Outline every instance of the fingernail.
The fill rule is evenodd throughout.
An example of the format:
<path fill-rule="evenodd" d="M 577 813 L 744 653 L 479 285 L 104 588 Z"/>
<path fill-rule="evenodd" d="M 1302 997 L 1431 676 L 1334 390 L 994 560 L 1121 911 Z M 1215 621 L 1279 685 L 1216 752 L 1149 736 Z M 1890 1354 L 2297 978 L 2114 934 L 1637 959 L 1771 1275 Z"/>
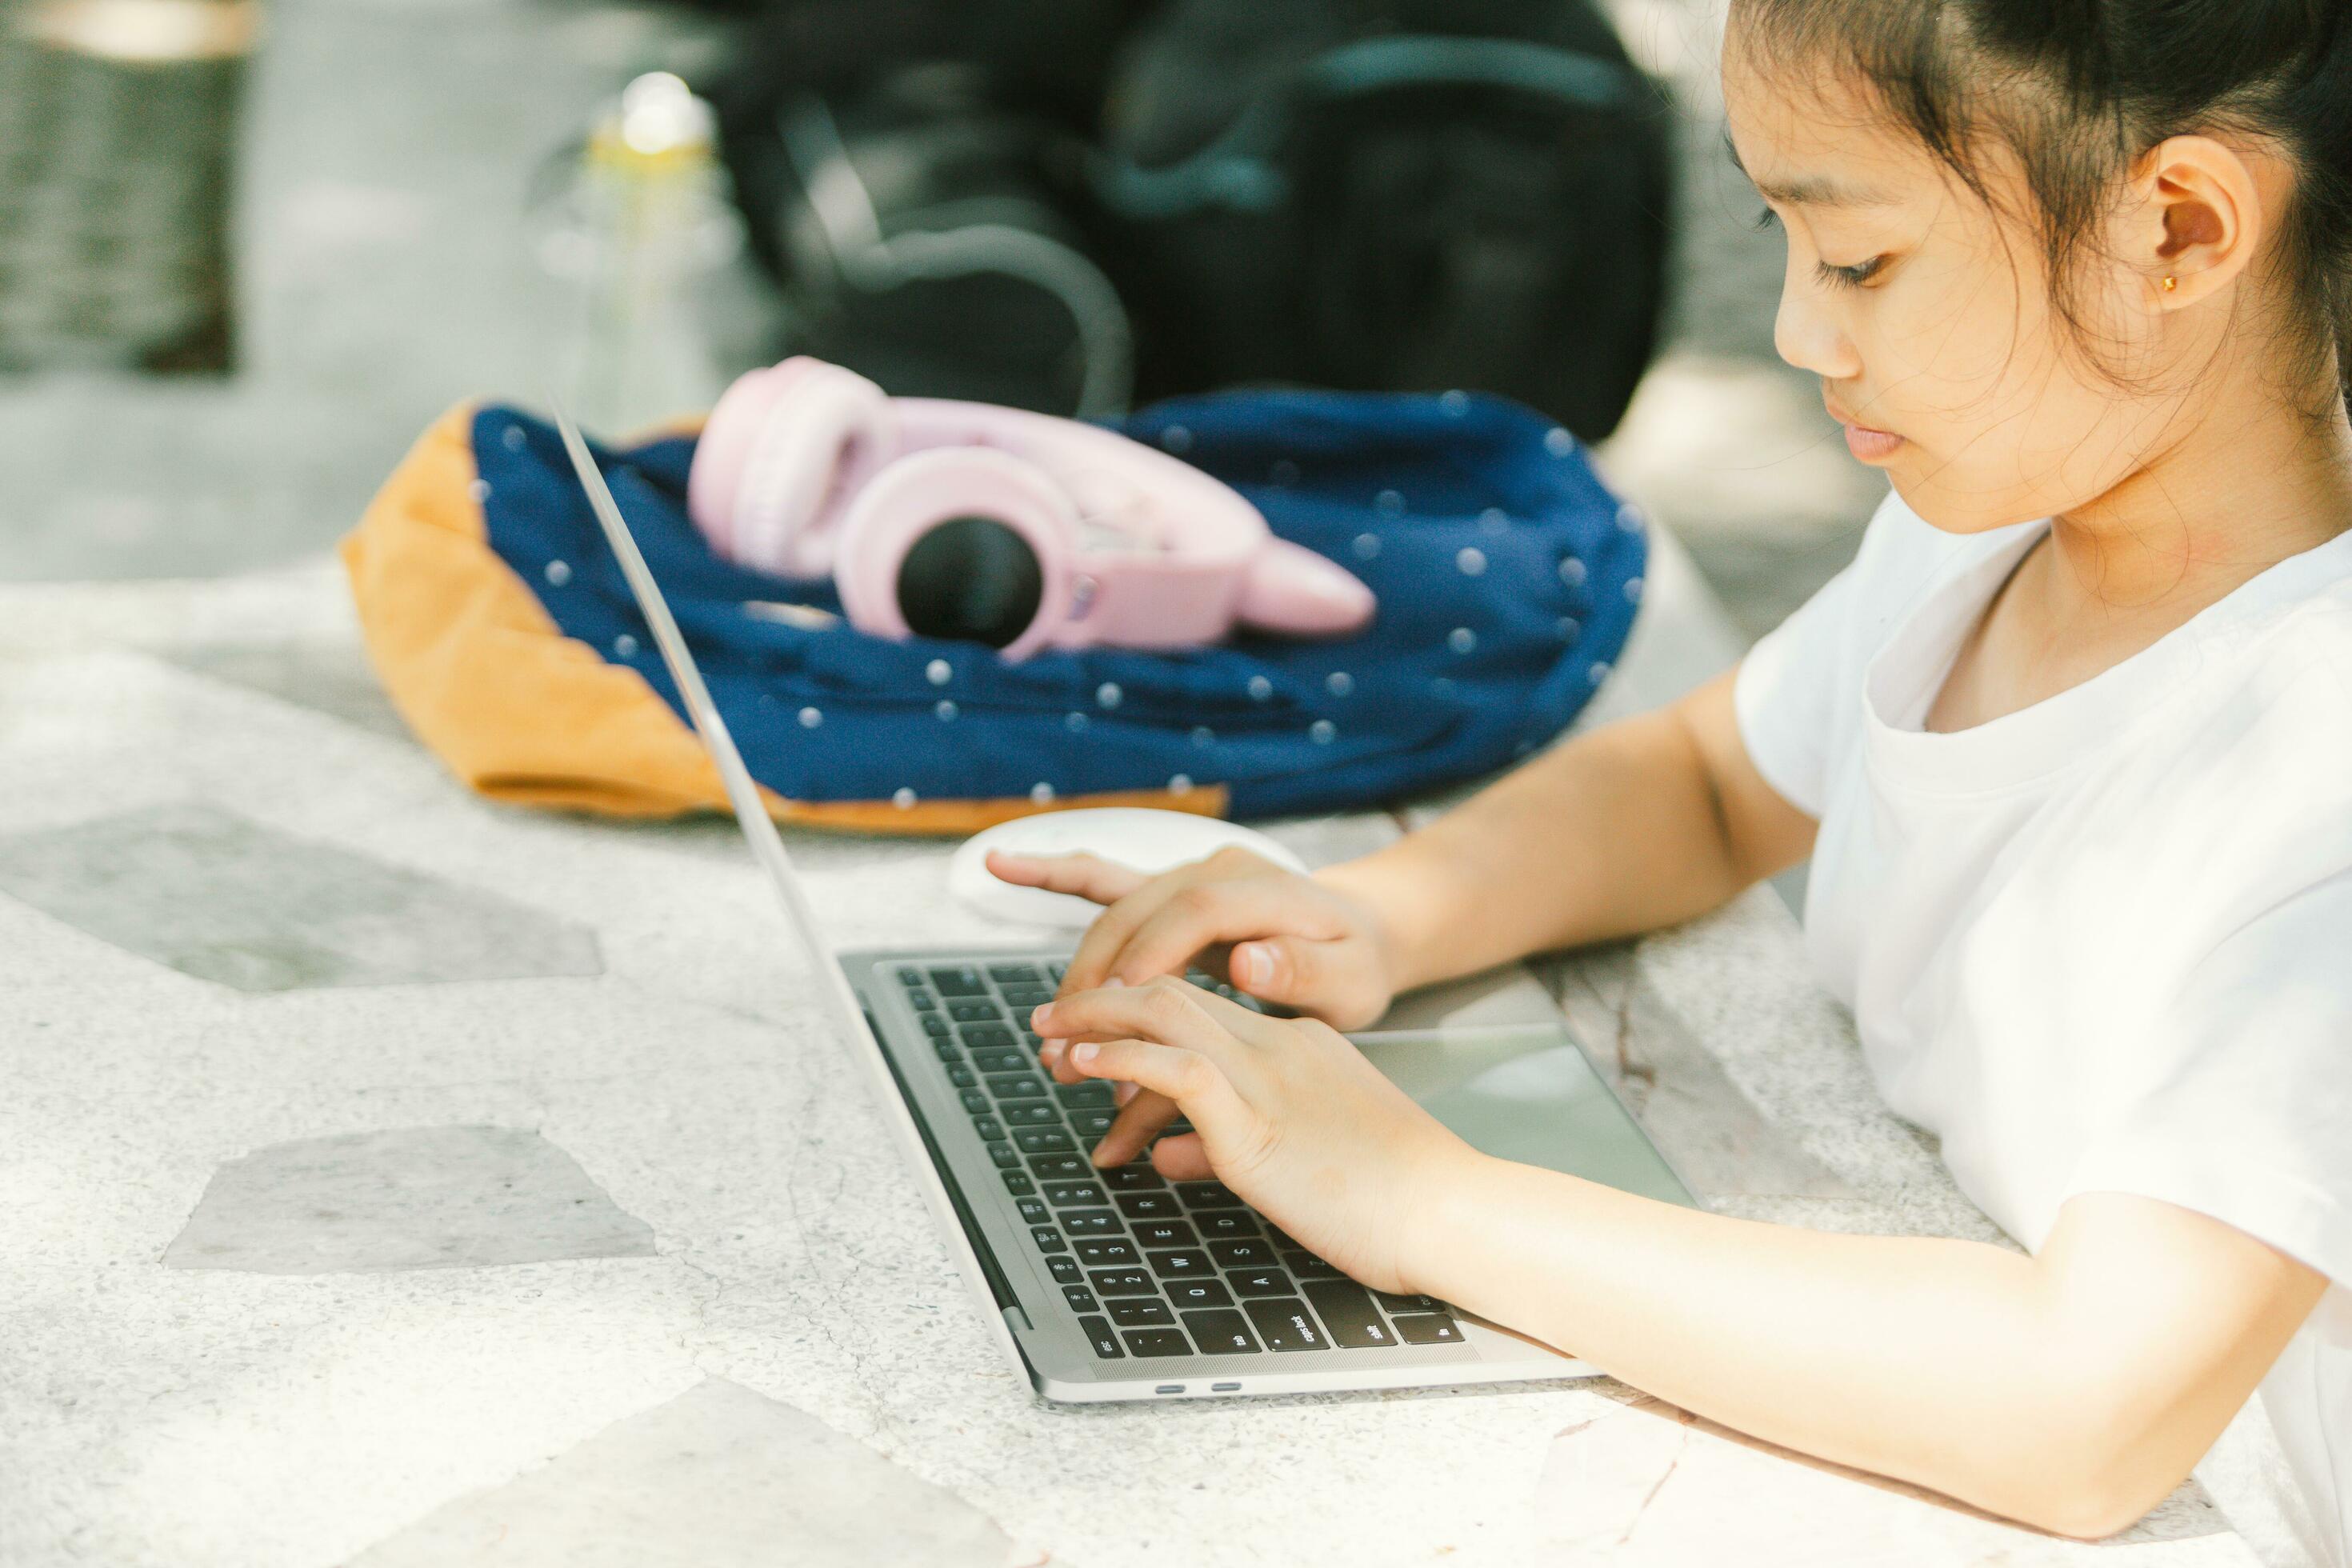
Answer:
<path fill-rule="evenodd" d="M 1044 1063 L 1050 1068 L 1059 1066 L 1066 1050 L 1065 1043 L 1057 1040 L 1047 1043 L 1041 1053 Z"/>
<path fill-rule="evenodd" d="M 1105 988 L 1123 987 L 1128 984 L 1124 979 L 1116 975 L 1108 978 L 1104 983 Z"/>
<path fill-rule="evenodd" d="M 1235 980 L 1245 986 L 1264 983 L 1268 977 L 1269 960 L 1262 950 L 1253 946 L 1238 950 L 1235 955 Z"/>
<path fill-rule="evenodd" d="M 1089 1155 L 1089 1162 L 1100 1167 L 1104 1163 L 1105 1151 L 1108 1142 L 1106 1140 L 1093 1148 Z"/>
<path fill-rule="evenodd" d="M 1054 1020 L 1054 1003 L 1050 1003 L 1038 1005 L 1033 1012 L 1031 1021 L 1032 1025 L 1040 1028 Z"/>
<path fill-rule="evenodd" d="M 1097 1042 L 1090 1041 L 1079 1041 L 1069 1048 L 1071 1061 L 1080 1065 L 1091 1065 L 1097 1053 Z"/>

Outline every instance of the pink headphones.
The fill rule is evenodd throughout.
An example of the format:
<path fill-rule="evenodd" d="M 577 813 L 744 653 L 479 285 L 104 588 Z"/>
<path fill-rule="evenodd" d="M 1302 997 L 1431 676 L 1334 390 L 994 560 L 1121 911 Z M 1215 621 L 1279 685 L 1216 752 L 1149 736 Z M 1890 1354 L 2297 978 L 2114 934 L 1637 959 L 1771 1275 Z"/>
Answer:
<path fill-rule="evenodd" d="M 1337 636 L 1361 627 L 1376 607 L 1367 585 L 1326 557 L 1273 535 L 1260 512 L 1231 488 L 1180 460 L 1103 428 L 1027 411 L 967 402 L 888 397 L 870 380 L 804 355 L 740 377 L 713 409 L 691 462 L 688 514 L 722 558 L 790 577 L 834 576 L 847 619 L 861 630 L 898 640 L 914 635 L 982 641 L 1013 661 L 1048 647 L 1183 647 L 1213 642 L 1239 622 L 1271 631 Z"/>

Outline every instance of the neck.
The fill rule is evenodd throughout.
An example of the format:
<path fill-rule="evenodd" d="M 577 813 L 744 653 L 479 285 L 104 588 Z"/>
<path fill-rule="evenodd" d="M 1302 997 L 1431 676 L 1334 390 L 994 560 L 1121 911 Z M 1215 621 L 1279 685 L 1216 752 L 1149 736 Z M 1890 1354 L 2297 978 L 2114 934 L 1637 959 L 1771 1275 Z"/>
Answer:
<path fill-rule="evenodd" d="M 2091 630 L 2151 622 L 2179 624 L 2277 563 L 2317 546 L 2352 526 L 2352 426 L 2340 396 L 2332 399 L 2328 421 L 2317 430 L 2284 405 L 2251 368 L 2220 384 L 2208 380 L 2154 458 L 2095 501 L 2053 519 L 2039 597 L 2053 624 Z"/>

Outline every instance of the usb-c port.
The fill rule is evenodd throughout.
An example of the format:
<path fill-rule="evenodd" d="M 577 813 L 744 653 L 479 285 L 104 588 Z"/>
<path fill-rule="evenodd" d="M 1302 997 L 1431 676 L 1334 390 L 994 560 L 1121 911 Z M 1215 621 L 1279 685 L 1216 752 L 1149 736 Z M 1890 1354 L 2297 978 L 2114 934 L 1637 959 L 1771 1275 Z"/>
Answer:
<path fill-rule="evenodd" d="M 1181 1384 L 1164 1384 L 1156 1386 L 1155 1393 L 1159 1394 L 1175 1394 L 1183 1393 L 1186 1385 Z"/>
<path fill-rule="evenodd" d="M 1212 1393 L 1238 1392 L 1242 1384 L 1238 1382 L 1223 1382 L 1213 1384 Z"/>

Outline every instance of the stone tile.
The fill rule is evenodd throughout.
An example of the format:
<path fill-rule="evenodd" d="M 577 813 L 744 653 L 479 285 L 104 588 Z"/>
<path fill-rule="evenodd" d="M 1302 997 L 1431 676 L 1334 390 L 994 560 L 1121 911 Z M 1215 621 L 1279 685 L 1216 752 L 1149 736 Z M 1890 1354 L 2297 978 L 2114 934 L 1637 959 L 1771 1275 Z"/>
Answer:
<path fill-rule="evenodd" d="M 337 718 L 364 730 L 405 741 L 412 733 L 385 694 L 363 654 L 346 638 L 329 642 L 219 644 L 186 647 L 171 655 L 172 662 L 196 673 Z"/>
<path fill-rule="evenodd" d="M 601 973 L 604 964 L 595 934 L 497 895 L 428 877 L 317 842 L 289 837 L 201 802 L 153 807 L 58 828 L 0 838 L 0 891 L 114 945 L 193 976 L 251 992 Z"/>
<path fill-rule="evenodd" d="M 1997 1563 L 2018 1568 L 2113 1561 L 2120 1550 L 2133 1563 L 2182 1561 L 2176 1549 L 2196 1541 L 2198 1562 L 2255 1563 L 2210 1499 L 2191 1480 L 2133 1528 L 2104 1542 L 2086 1542 L 2038 1535 L 1927 1490 L 1795 1454 L 1620 1388 L 1621 1407 L 1564 1427 L 1554 1438 L 1536 1489 L 1540 1548 L 1529 1556 L 1546 1568 L 1604 1562 L 1615 1568 L 1675 1568 L 1705 1563 L 1804 1563 L 1815 1568 L 1873 1568 L 1890 1563 L 1941 1568 Z"/>
<path fill-rule="evenodd" d="M 424 1268 L 477 1268 L 563 1259 L 656 1256 L 652 1228 L 620 1209 L 568 1153 L 530 1130 L 491 1126 L 453 1126 L 348 1133 L 270 1145 L 218 1168 L 187 1225 L 163 1257 L 167 1268 L 288 1275 L 387 1272 Z"/>
<path fill-rule="evenodd" d="M 466 1568 L 472 1564 L 632 1568 L 649 1563 L 692 1563 L 697 1568 L 764 1568 L 774 1563 L 858 1565 L 862 1568 L 1003 1568 L 1011 1546 L 1003 1531 L 973 1506 L 800 1410 L 725 1380 L 709 1379 L 669 1402 L 611 1426 L 546 1465 L 498 1488 L 458 1499 L 350 1561 L 349 1568 Z"/>

